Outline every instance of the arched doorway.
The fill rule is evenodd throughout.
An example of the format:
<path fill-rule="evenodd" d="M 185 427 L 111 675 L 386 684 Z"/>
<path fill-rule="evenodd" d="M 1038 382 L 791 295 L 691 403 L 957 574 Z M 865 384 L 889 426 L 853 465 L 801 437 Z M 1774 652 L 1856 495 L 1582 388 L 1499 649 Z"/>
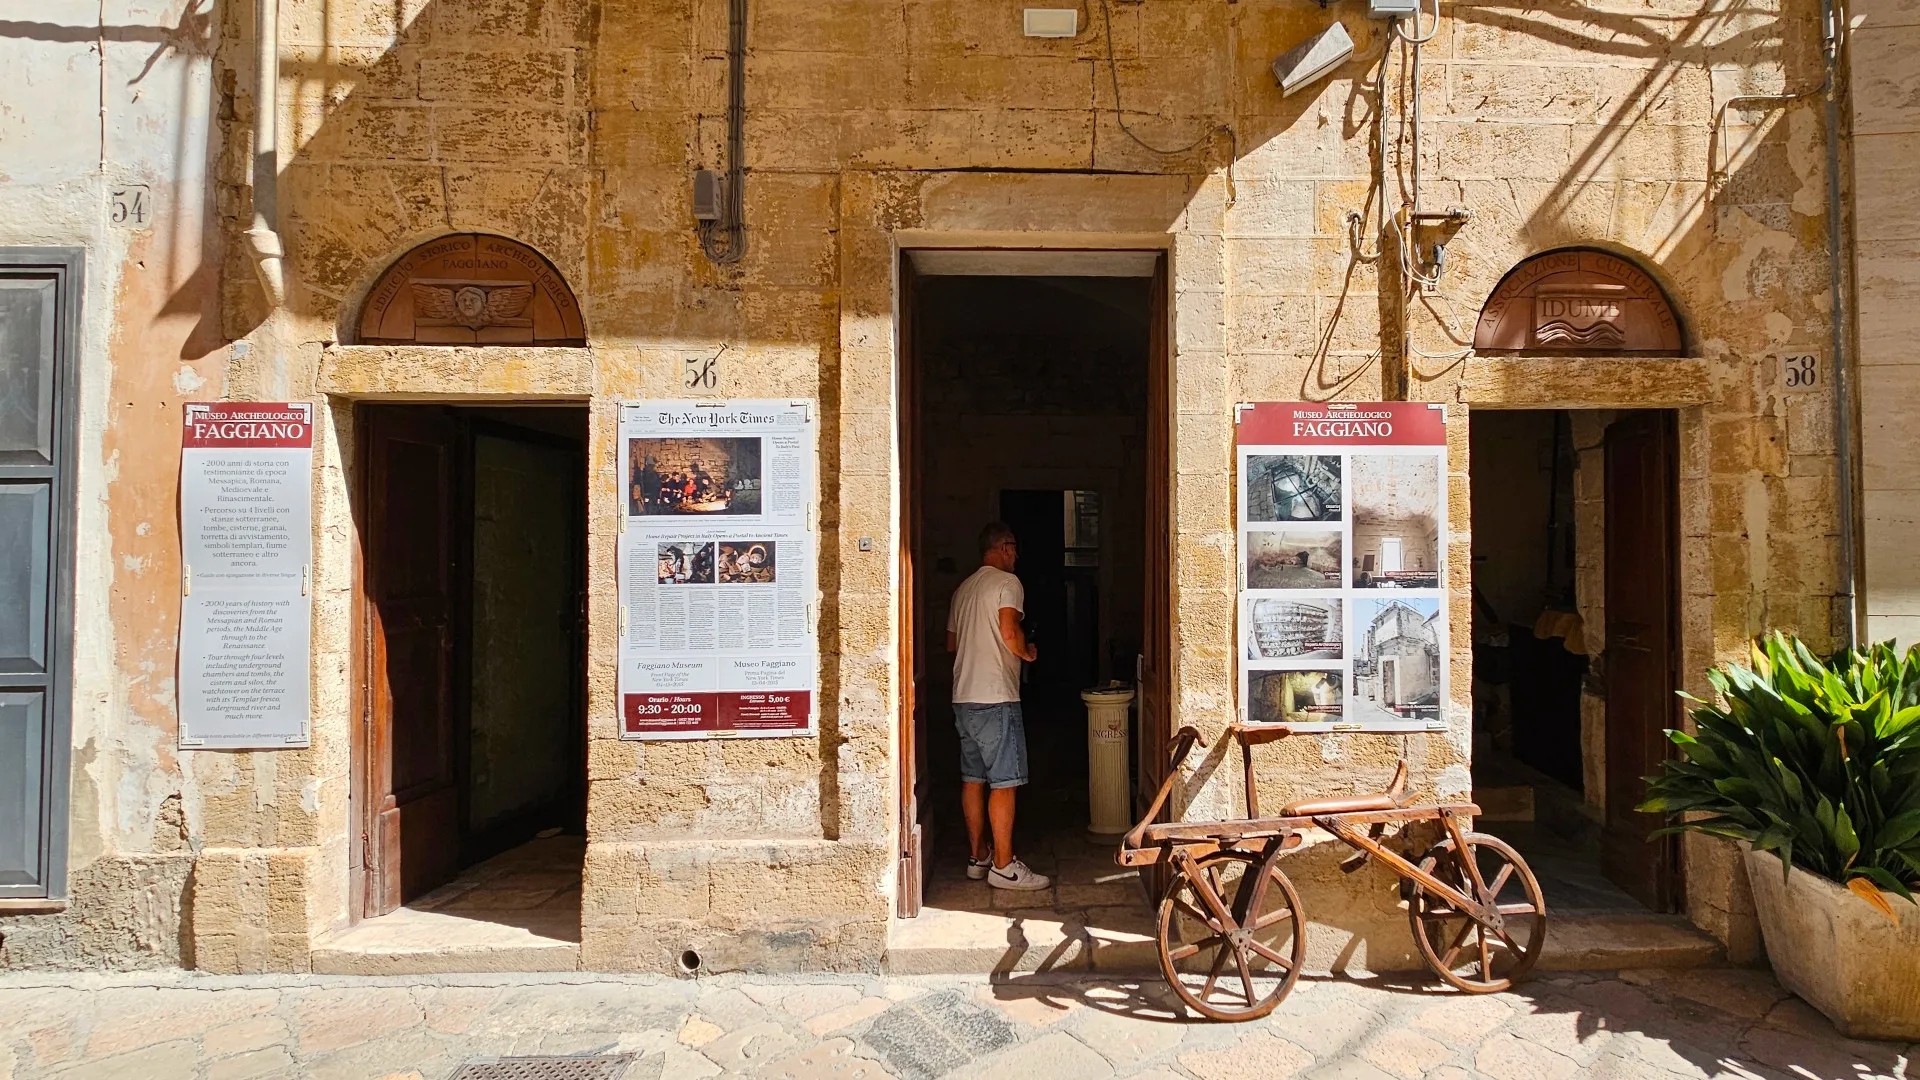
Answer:
<path fill-rule="evenodd" d="M 1557 354 L 1571 356 L 1682 355 L 1682 326 L 1666 293 L 1653 278 L 1625 257 L 1593 248 L 1565 248 L 1534 255 L 1512 268 L 1490 295 L 1476 324 L 1473 344 L 1477 353 Z"/>
<path fill-rule="evenodd" d="M 585 597 L 588 410 L 585 401 L 534 397 L 512 400 L 477 394 L 428 401 L 363 399 L 354 404 L 356 507 L 361 556 L 358 593 L 360 728 L 356 742 L 356 818 L 366 840 L 352 852 L 360 914 L 371 917 L 420 901 L 445 914 L 464 910 L 444 897 L 421 899 L 458 876 L 478 911 L 491 888 L 531 888 L 577 875 L 585 839 Z M 361 346 L 483 348 L 487 363 L 534 365 L 543 362 L 528 350 L 585 345 L 581 312 L 573 290 L 548 260 L 526 244 L 496 235 L 461 233 L 428 240 L 397 259 L 370 288 L 356 322 Z M 561 953 L 578 949 L 578 893 L 557 887 L 516 915 L 514 926 Z"/>
<path fill-rule="evenodd" d="M 367 295 L 357 327 L 361 344 L 390 345 L 413 344 L 585 346 L 585 335 L 579 306 L 571 287 L 549 260 L 528 245 L 498 235 L 463 233 L 439 237 L 416 246 L 392 264 Z"/>
<path fill-rule="evenodd" d="M 1476 791 L 1496 808 L 1490 830 L 1506 833 L 1555 875 L 1556 906 L 1577 915 L 1676 910 L 1681 900 L 1677 844 L 1649 837 L 1662 821 L 1636 811 L 1647 774 L 1667 755 L 1663 729 L 1677 725 L 1678 415 L 1669 409 L 1509 408 L 1470 414 Z M 1544 252 L 1518 263 L 1489 295 L 1475 327 L 1474 346 L 1480 354 L 1561 358 L 1570 365 L 1685 354 L 1684 325 L 1655 277 L 1626 257 L 1589 247 Z"/>

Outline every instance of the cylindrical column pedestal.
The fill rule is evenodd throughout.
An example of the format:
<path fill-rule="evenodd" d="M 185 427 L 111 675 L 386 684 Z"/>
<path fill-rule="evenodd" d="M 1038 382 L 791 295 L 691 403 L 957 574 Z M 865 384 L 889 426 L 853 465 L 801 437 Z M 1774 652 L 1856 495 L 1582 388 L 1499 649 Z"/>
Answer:
<path fill-rule="evenodd" d="M 1131 826 L 1128 780 L 1129 706 L 1135 695 L 1130 688 L 1084 690 L 1081 696 L 1087 706 L 1088 724 L 1090 833 L 1105 837 L 1123 835 Z"/>

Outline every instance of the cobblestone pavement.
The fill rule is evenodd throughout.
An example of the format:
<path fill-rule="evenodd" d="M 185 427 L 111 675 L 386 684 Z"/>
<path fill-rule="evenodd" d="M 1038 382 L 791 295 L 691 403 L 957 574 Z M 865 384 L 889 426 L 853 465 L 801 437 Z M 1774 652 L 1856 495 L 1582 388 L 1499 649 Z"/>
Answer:
<path fill-rule="evenodd" d="M 1394 981 L 1306 980 L 1270 1019 L 1238 1026 L 1176 1019 L 1165 990 L 1153 981 L 846 977 L 651 979 L 578 974 L 412 977 L 8 976 L 0 979 L 0 1080 L 48 1077 L 237 1080 L 254 1077 L 446 1079 L 464 1062 L 484 1056 L 631 1054 L 630 1080 L 688 1080 L 721 1075 L 786 1079 L 915 1080 L 938 1077 L 1326 1080 L 1563 1080 L 1569 1078 L 1761 1077 L 1770 1080 L 1920 1080 L 1919 1046 L 1850 1041 L 1760 971 L 1713 970 L 1540 976 L 1508 995 L 1475 997 Z"/>

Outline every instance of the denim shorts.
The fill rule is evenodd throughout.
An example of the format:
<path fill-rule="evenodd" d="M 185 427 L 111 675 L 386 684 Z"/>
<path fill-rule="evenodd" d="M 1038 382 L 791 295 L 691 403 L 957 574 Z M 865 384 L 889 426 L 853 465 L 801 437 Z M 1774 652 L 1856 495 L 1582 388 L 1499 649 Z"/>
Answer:
<path fill-rule="evenodd" d="M 955 702 L 954 709 L 956 726 L 960 739 L 962 781 L 987 784 L 994 789 L 1009 788 L 1027 784 L 1029 777 L 1022 708 L 1019 702 L 988 704 Z"/>

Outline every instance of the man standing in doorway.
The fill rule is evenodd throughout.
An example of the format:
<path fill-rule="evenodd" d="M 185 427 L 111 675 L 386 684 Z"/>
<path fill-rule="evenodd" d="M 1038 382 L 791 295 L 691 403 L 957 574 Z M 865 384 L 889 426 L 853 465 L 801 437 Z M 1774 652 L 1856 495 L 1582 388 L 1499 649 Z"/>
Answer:
<path fill-rule="evenodd" d="M 952 696 L 961 749 L 962 801 L 970 842 L 968 876 L 1002 889 L 1037 890 L 1049 888 L 1051 879 L 1032 870 L 1012 854 L 1016 788 L 1028 782 L 1027 751 L 1019 689 L 1020 662 L 1035 660 L 1038 651 L 1026 640 L 1020 620 L 1024 610 L 1024 588 L 1012 571 L 1017 561 L 1017 542 L 1010 527 L 994 521 L 979 534 L 982 566 L 957 589 L 951 604 L 947 634 L 947 649 L 955 654 Z"/>

